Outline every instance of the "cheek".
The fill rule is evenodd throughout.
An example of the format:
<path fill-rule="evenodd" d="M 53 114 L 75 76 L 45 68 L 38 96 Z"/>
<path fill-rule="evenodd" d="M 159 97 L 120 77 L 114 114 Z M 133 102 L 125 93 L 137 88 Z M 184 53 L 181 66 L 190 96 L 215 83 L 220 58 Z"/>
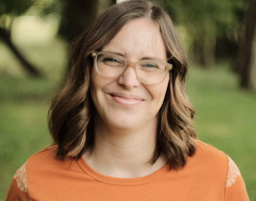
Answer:
<path fill-rule="evenodd" d="M 161 107 L 165 97 L 166 93 L 169 83 L 169 75 L 163 82 L 158 85 L 152 87 L 151 92 L 151 94 L 153 98 L 156 101 L 154 101 L 159 107 L 159 108 Z"/>
<path fill-rule="evenodd" d="M 159 108 L 160 110 L 160 106 L 161 107 L 165 97 L 166 92 L 166 88 L 163 89 L 163 87 L 161 90 L 157 90 L 154 95 L 155 103 Z"/>
<path fill-rule="evenodd" d="M 109 87 L 113 81 L 112 79 L 103 77 L 100 75 L 94 70 L 93 69 L 91 76 L 91 80 L 90 92 L 94 105 L 98 108 L 103 105 L 104 105 L 105 101 L 104 100 L 104 88 Z"/>
<path fill-rule="evenodd" d="M 94 71 L 96 70 L 93 70 L 91 76 L 91 78 L 92 82 L 91 80 L 90 92 L 93 102 L 96 107 L 98 106 L 100 97 L 99 98 L 100 94 L 99 92 L 103 89 L 102 88 L 104 83 L 102 83 L 102 79 L 99 78 L 97 74 L 98 73 Z"/>

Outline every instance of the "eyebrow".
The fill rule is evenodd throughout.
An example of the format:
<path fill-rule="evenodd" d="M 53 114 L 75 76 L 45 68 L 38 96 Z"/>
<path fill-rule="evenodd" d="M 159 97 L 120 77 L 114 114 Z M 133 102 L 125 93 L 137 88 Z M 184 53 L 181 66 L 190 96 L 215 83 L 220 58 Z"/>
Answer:
<path fill-rule="evenodd" d="M 164 60 L 156 57 L 146 56 L 148 57 L 143 57 L 139 60 Z M 126 58 L 125 55 L 124 55 L 121 53 L 113 51 L 104 51 L 106 52 L 116 54 L 121 56 L 125 58 Z"/>

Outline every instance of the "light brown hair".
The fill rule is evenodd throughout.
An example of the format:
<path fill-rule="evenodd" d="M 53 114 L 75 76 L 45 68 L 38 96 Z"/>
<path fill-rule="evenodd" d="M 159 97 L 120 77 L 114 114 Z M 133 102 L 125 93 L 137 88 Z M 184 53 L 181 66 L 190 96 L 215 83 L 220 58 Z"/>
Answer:
<path fill-rule="evenodd" d="M 188 68 L 186 55 L 183 49 L 170 17 L 162 8 L 148 0 L 130 0 L 114 5 L 109 8 L 94 21 L 81 35 L 73 44 L 72 54 L 70 63 L 72 67 L 68 75 L 66 80 L 58 93 L 53 100 L 49 112 L 49 129 L 55 144 L 59 144 L 56 156 L 64 160 L 67 155 L 75 158 L 79 158 L 88 150 L 92 153 L 94 144 L 93 121 L 93 116 L 96 111 L 91 99 L 90 92 L 91 73 L 93 66 L 93 59 L 90 55 L 91 51 L 100 51 L 119 31 L 126 23 L 132 20 L 140 18 L 149 18 L 159 25 L 159 28 L 167 49 L 168 62 L 173 65 L 173 69 L 170 73 L 170 79 L 169 84 L 163 104 L 158 115 L 157 142 L 152 160 L 150 161 L 153 165 L 161 154 L 168 160 L 170 168 L 177 169 L 182 168 L 186 164 L 188 156 L 192 156 L 195 152 L 195 144 L 193 139 L 197 136 L 193 125 L 193 121 L 195 110 L 189 101 L 185 91 L 185 80 Z"/>

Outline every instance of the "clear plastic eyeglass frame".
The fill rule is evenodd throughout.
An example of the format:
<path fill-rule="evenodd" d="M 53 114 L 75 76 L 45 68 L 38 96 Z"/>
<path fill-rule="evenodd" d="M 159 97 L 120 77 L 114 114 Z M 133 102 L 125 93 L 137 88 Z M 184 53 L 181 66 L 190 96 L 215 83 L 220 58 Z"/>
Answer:
<path fill-rule="evenodd" d="M 153 85 L 161 83 L 164 80 L 168 73 L 170 71 L 173 69 L 173 65 L 162 60 L 140 60 L 136 62 L 132 62 L 120 55 L 113 53 L 109 52 L 97 51 L 93 51 L 92 50 L 91 55 L 94 59 L 94 68 L 95 66 L 97 72 L 103 76 L 107 77 L 111 77 L 115 78 L 120 76 L 126 71 L 127 67 L 133 67 L 135 70 L 136 76 L 139 81 L 145 84 L 149 85 Z M 104 73 L 99 70 L 98 63 L 98 56 L 100 55 L 104 55 L 113 56 L 111 57 L 118 60 L 118 65 L 124 66 L 121 70 L 117 71 L 116 71 L 115 75 L 110 75 L 106 73 Z M 138 70 L 141 63 L 146 63 L 147 61 L 149 65 L 152 64 L 161 64 L 164 68 L 165 69 L 161 69 L 152 71 L 145 71 L 143 74 L 141 70 L 140 71 Z M 122 64 L 120 64 L 120 61 L 125 62 Z M 114 62 L 110 61 L 108 61 L 112 63 Z M 106 65 L 104 66 L 108 66 L 110 65 Z M 150 68 L 153 69 L 155 68 Z"/>

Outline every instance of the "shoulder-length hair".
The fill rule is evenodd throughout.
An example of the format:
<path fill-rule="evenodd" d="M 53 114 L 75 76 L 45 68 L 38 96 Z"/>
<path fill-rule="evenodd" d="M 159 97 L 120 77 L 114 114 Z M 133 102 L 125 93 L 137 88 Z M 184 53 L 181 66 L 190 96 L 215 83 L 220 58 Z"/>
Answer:
<path fill-rule="evenodd" d="M 182 47 L 174 26 L 170 17 L 162 8 L 148 0 L 130 0 L 114 5 L 109 8 L 94 21 L 74 42 L 70 60 L 71 68 L 66 80 L 58 93 L 52 101 L 48 118 L 49 129 L 54 141 L 58 146 L 56 157 L 64 159 L 68 156 L 78 159 L 88 150 L 92 153 L 94 145 L 93 120 L 95 109 L 90 94 L 90 90 L 91 74 L 93 66 L 93 59 L 90 54 L 93 51 L 100 51 L 119 31 L 125 24 L 132 20 L 140 18 L 149 18 L 158 25 L 167 50 L 168 62 L 173 65 L 173 69 L 170 73 L 170 80 L 164 101 L 158 113 L 158 120 L 156 145 L 153 156 L 150 161 L 153 165 L 161 154 L 164 156 L 172 169 L 178 169 L 184 167 L 187 161 L 188 156 L 192 156 L 195 152 L 195 147 L 194 138 L 196 138 L 196 133 L 193 124 L 193 120 L 195 111 L 185 92 L 185 80 L 188 68 L 186 55 Z"/>

